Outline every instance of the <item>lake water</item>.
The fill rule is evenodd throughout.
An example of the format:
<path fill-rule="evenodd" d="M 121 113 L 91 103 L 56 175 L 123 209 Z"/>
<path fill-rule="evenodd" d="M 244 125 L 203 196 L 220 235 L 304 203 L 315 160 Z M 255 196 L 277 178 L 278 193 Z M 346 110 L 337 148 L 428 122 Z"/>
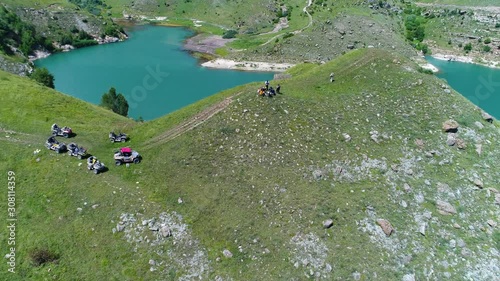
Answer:
<path fill-rule="evenodd" d="M 487 112 L 499 119 L 500 119 L 500 70 L 469 63 L 463 63 L 436 59 L 431 57 L 426 57 L 427 61 L 434 65 L 440 70 L 436 75 L 441 78 L 446 80 L 450 86 L 467 98 L 472 102 L 480 107 Z"/>
<path fill-rule="evenodd" d="M 124 42 L 88 47 L 65 53 L 55 54 L 35 62 L 37 67 L 45 67 L 55 76 L 55 88 L 62 92 L 95 104 L 99 104 L 101 97 L 111 87 L 115 87 L 118 93 L 123 93 L 129 104 L 129 116 L 133 118 L 141 117 L 145 120 L 150 120 L 164 115 L 223 90 L 249 82 L 271 80 L 274 75 L 271 73 L 208 69 L 200 66 L 197 60 L 181 49 L 183 40 L 192 35 L 191 31 L 181 28 L 154 26 L 138 26 L 129 31 L 129 39 Z"/>

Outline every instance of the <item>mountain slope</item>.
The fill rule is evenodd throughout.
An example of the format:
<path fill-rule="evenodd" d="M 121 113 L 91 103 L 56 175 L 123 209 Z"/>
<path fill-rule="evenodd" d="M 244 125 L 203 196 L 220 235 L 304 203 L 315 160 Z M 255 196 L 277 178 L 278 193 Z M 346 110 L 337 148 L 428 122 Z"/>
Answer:
<path fill-rule="evenodd" d="M 140 280 L 190 280 L 198 278 L 224 280 L 300 280 L 309 278 L 329 280 L 362 279 L 402 280 L 405 275 L 421 279 L 440 280 L 444 278 L 488 280 L 499 273 L 498 263 L 499 231 L 494 225 L 499 220 L 498 196 L 494 187 L 498 185 L 500 152 L 495 149 L 499 135 L 499 124 L 483 122 L 480 111 L 456 92 L 446 93 L 442 80 L 417 72 L 418 66 L 400 56 L 374 49 L 353 51 L 325 65 L 304 64 L 290 70 L 292 78 L 280 81 L 283 94 L 272 98 L 257 97 L 255 92 L 259 84 L 244 85 L 221 93 L 157 120 L 137 124 L 103 110 L 61 95 L 7 74 L 2 75 L 0 87 L 2 103 L 16 105 L 18 88 L 9 88 L 12 82 L 22 85 L 33 101 L 20 108 L 11 106 L 1 111 L 2 127 L 19 132 L 0 140 L 7 149 L 2 150 L 0 170 L 15 170 L 18 179 L 18 275 L 8 275 L 5 263 L 0 269 L 7 278 L 70 280 L 76 278 L 90 280 L 115 279 Z M 52 154 L 42 146 L 52 121 L 73 127 L 78 135 L 74 140 L 89 146 L 90 151 L 110 166 L 114 147 L 105 139 L 109 130 L 124 130 L 132 136 L 129 145 L 143 154 L 144 162 L 128 167 L 110 167 L 109 172 L 96 176 L 68 156 Z M 227 107 L 193 129 L 167 141 L 150 142 L 185 120 L 216 103 L 239 93 Z M 36 267 L 30 264 L 28 253 L 38 246 L 59 254 L 59 262 Z M 456 136 L 443 132 L 442 123 L 451 118 L 460 124 Z M 378 219 L 387 219 L 396 230 L 387 237 L 377 223 Z M 48 105 L 60 101 L 65 105 L 57 116 Z M 456 214 L 443 215 L 437 210 L 443 206 L 455 208 Z M 11 139 L 34 140 L 30 148 Z M 332 219 L 332 227 L 325 229 L 322 222 Z M 455 138 L 456 146 L 446 145 L 448 138 Z M 463 149 L 456 148 L 460 143 L 462 139 L 467 146 Z M 328 81 L 331 72 L 335 73 L 335 82 Z M 32 155 L 35 148 L 43 149 L 38 155 Z M 476 153 L 476 144 L 481 145 L 481 154 Z M 7 238 L 2 232 L 2 244 Z"/>

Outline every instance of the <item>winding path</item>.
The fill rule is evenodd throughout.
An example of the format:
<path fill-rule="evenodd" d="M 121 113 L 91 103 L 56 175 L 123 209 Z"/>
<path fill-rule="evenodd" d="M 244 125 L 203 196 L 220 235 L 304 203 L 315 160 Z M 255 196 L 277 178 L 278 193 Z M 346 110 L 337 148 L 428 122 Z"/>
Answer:
<path fill-rule="evenodd" d="M 312 16 L 307 10 L 307 8 L 311 6 L 313 2 L 313 0 L 308 0 L 308 4 L 303 8 L 303 12 L 306 13 L 309 19 L 309 23 L 304 27 L 300 29 L 296 30 L 295 30 L 291 33 L 296 34 L 300 33 L 303 31 L 308 28 L 312 25 L 312 20 L 313 20 Z M 264 46 L 270 43 L 271 42 L 275 41 L 276 38 L 282 37 L 285 33 L 281 34 L 279 34 L 275 36 L 274 36 L 264 43 L 263 43 L 259 46 Z"/>

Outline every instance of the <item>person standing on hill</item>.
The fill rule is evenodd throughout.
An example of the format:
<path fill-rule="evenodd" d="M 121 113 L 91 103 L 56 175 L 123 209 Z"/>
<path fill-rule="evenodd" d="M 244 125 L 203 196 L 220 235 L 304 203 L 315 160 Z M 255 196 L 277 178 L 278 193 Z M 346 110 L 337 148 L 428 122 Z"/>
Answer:
<path fill-rule="evenodd" d="M 270 89 L 269 88 L 269 82 L 267 79 L 265 82 L 266 90 Z"/>
<path fill-rule="evenodd" d="M 280 90 L 281 88 L 280 84 L 278 84 L 276 89 L 276 93 L 279 94 L 280 94 Z"/>
<path fill-rule="evenodd" d="M 334 75 L 333 71 L 330 75 L 330 82 L 333 82 L 334 80 Z"/>

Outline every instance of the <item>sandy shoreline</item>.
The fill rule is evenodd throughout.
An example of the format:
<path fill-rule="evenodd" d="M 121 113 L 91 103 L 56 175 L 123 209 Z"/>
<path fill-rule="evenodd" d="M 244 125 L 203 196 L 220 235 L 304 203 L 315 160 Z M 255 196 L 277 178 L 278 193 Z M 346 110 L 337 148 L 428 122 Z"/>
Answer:
<path fill-rule="evenodd" d="M 450 55 L 438 53 L 437 54 L 433 54 L 431 55 L 433 58 L 441 60 L 454 61 L 465 63 L 472 63 L 476 64 L 493 68 L 500 68 L 500 64 L 498 61 L 484 60 L 482 61 L 485 63 L 479 63 L 474 61 L 472 57 L 463 56 L 451 55 Z"/>
<path fill-rule="evenodd" d="M 439 71 L 439 69 L 435 66 L 430 63 L 425 63 L 427 64 L 419 64 L 421 68 L 422 67 L 424 69 L 430 70 L 434 73 L 440 72 Z"/>
<path fill-rule="evenodd" d="M 233 60 L 221 59 L 220 58 L 208 62 L 202 63 L 202 66 L 210 68 L 225 69 L 241 70 L 250 71 L 276 72 L 283 72 L 294 66 L 294 64 L 284 63 L 255 62 L 246 61 L 238 62 Z"/>

